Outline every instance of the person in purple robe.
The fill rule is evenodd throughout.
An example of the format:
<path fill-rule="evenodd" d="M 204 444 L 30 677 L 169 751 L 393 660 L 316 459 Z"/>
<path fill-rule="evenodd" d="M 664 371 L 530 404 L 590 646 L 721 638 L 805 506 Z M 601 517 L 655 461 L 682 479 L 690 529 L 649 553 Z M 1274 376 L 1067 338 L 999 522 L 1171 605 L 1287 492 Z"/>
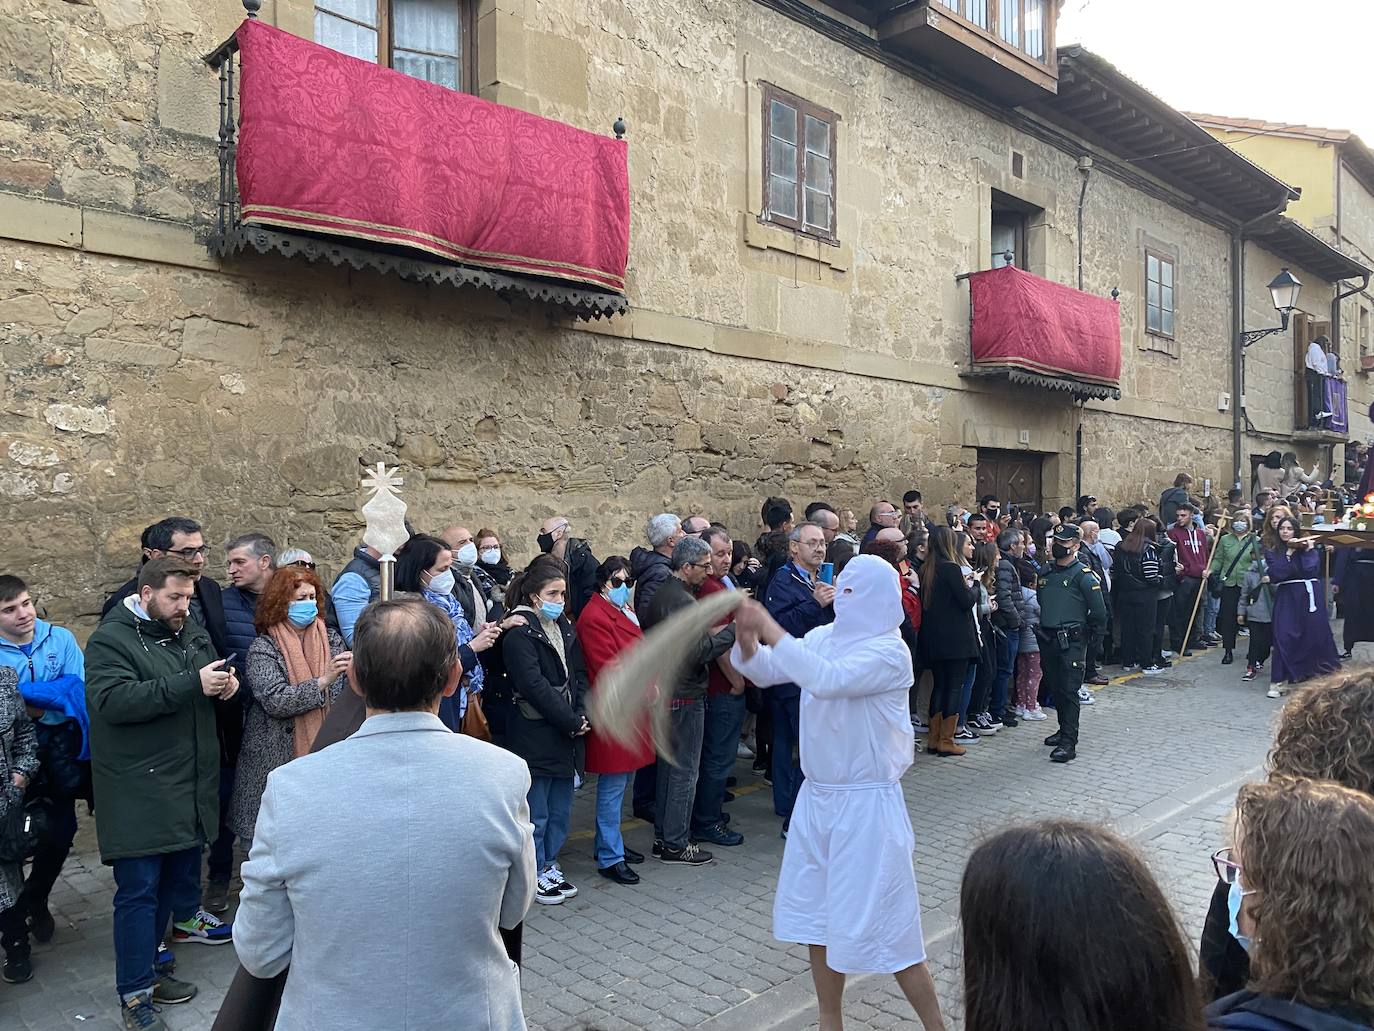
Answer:
<path fill-rule="evenodd" d="M 1340 668 L 1340 661 L 1328 619 L 1320 553 L 1311 537 L 1302 537 L 1300 523 L 1290 515 L 1279 518 L 1270 542 L 1276 546 L 1266 548 L 1265 553 L 1269 579 L 1274 589 L 1273 620 L 1273 647 L 1270 698 L 1280 698 L 1285 683 L 1295 684 Z"/>

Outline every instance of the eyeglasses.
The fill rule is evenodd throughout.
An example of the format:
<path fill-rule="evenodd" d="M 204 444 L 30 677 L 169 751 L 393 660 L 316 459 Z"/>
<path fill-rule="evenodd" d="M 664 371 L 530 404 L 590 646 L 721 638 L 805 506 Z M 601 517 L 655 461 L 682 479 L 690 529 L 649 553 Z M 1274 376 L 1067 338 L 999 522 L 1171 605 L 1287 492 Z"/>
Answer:
<path fill-rule="evenodd" d="M 708 561 L 692 563 L 687 564 L 692 567 L 709 571 L 712 567 L 712 563 L 708 559 Z"/>
<path fill-rule="evenodd" d="M 204 557 L 208 551 L 208 547 L 204 545 L 197 547 L 188 547 L 180 549 L 165 549 L 164 554 L 171 556 L 177 556 L 187 561 L 191 561 L 198 556 Z"/>
<path fill-rule="evenodd" d="M 1211 857 L 1212 864 L 1219 880 L 1227 884 L 1234 884 L 1237 880 L 1242 867 L 1231 859 L 1232 850 L 1229 846 L 1218 850 Z"/>
<path fill-rule="evenodd" d="M 317 567 L 315 562 L 302 560 L 298 560 L 290 563 L 290 565 L 314 571 Z"/>

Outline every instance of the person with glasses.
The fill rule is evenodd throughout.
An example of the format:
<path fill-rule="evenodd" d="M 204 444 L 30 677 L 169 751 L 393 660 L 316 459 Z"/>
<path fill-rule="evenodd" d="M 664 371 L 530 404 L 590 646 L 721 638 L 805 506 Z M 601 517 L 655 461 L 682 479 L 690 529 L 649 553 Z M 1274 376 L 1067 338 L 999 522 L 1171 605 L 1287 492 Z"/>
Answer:
<path fill-rule="evenodd" d="M 671 689 L 668 733 L 673 761 L 660 754 L 656 766 L 654 855 L 664 862 L 699 866 L 715 858 L 690 838 L 692 813 L 698 780 L 705 724 L 705 698 L 708 687 L 708 665 L 727 652 L 735 640 L 733 625 L 716 631 L 702 633 L 688 654 L 675 683 L 662 685 L 663 690 Z M 696 594 L 713 568 L 710 546 L 701 539 L 685 537 L 678 542 L 671 557 L 671 576 L 657 589 L 647 610 L 639 613 L 646 632 L 680 610 L 696 603 Z"/>
<path fill-rule="evenodd" d="M 312 571 L 317 571 L 317 565 L 310 552 L 297 548 L 282 551 L 277 558 L 277 567 L 293 566 Z"/>
<path fill-rule="evenodd" d="M 880 530 L 899 526 L 900 514 L 895 506 L 890 501 L 882 500 L 873 505 L 870 510 L 870 524 L 860 544 L 866 545 L 871 542 L 877 535 Z"/>
<path fill-rule="evenodd" d="M 1264 783 L 1244 785 L 1238 794 L 1234 846 L 1212 857 L 1220 880 L 1228 885 L 1230 921 L 1233 936 L 1250 955 L 1250 983 L 1244 988 L 1215 1002 L 1206 1009 L 1208 1028 L 1259 1031 L 1367 1031 L 1374 1023 L 1374 867 L 1368 860 L 1374 849 L 1374 797 L 1335 783 L 1278 776 Z"/>
<path fill-rule="evenodd" d="M 484 572 L 497 586 L 492 592 L 493 599 L 504 603 L 504 589 L 514 575 L 506 557 L 499 535 L 496 531 L 488 528 L 480 528 L 474 538 L 478 549 L 478 568 Z"/>
<path fill-rule="evenodd" d="M 596 803 L 595 861 L 600 875 L 618 884 L 633 885 L 641 879 L 628 865 L 643 863 L 644 855 L 628 847 L 623 840 L 621 825 L 624 796 L 635 772 L 654 761 L 654 748 L 646 726 L 635 747 L 626 746 L 593 728 L 586 736 L 585 772 L 597 774 Z M 613 555 L 602 562 L 597 571 L 600 589 L 584 608 L 575 625 L 593 694 L 600 675 L 623 652 L 642 640 L 642 630 L 629 600 L 634 584 L 628 559 Z"/>

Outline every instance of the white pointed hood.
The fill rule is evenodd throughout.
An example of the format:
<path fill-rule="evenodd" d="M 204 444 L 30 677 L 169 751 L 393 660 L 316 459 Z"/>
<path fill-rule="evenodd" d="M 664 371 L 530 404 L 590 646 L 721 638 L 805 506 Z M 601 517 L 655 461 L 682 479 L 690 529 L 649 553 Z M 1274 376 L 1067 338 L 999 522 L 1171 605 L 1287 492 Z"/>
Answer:
<path fill-rule="evenodd" d="M 832 641 L 851 643 L 892 633 L 901 625 L 903 617 L 900 579 L 896 570 L 886 561 L 874 555 L 858 555 L 845 566 L 836 583 L 834 606 L 835 618 L 830 637 Z"/>

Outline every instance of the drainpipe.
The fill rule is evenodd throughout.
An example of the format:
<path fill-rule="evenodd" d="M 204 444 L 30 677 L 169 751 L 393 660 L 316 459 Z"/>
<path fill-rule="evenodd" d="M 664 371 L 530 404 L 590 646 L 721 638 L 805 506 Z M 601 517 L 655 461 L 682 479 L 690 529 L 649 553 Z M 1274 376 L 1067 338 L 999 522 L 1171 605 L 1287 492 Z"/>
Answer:
<path fill-rule="evenodd" d="M 1081 155 L 1077 162 L 1077 170 L 1082 179 L 1077 208 L 1077 287 L 1081 292 L 1084 288 L 1083 236 L 1085 200 L 1094 159 L 1088 155 Z M 1083 494 L 1083 416 L 1086 399 L 1077 399 L 1078 414 L 1075 435 L 1075 472 L 1074 505 Z"/>
<path fill-rule="evenodd" d="M 1281 214 L 1287 206 L 1291 197 L 1285 197 L 1275 208 L 1236 226 L 1231 233 L 1232 308 L 1231 354 L 1232 390 L 1232 453 L 1234 476 L 1232 488 L 1242 489 L 1242 437 L 1246 416 L 1242 403 L 1245 386 L 1245 355 L 1242 340 L 1244 317 L 1244 257 L 1245 235 L 1252 228 Z"/>

